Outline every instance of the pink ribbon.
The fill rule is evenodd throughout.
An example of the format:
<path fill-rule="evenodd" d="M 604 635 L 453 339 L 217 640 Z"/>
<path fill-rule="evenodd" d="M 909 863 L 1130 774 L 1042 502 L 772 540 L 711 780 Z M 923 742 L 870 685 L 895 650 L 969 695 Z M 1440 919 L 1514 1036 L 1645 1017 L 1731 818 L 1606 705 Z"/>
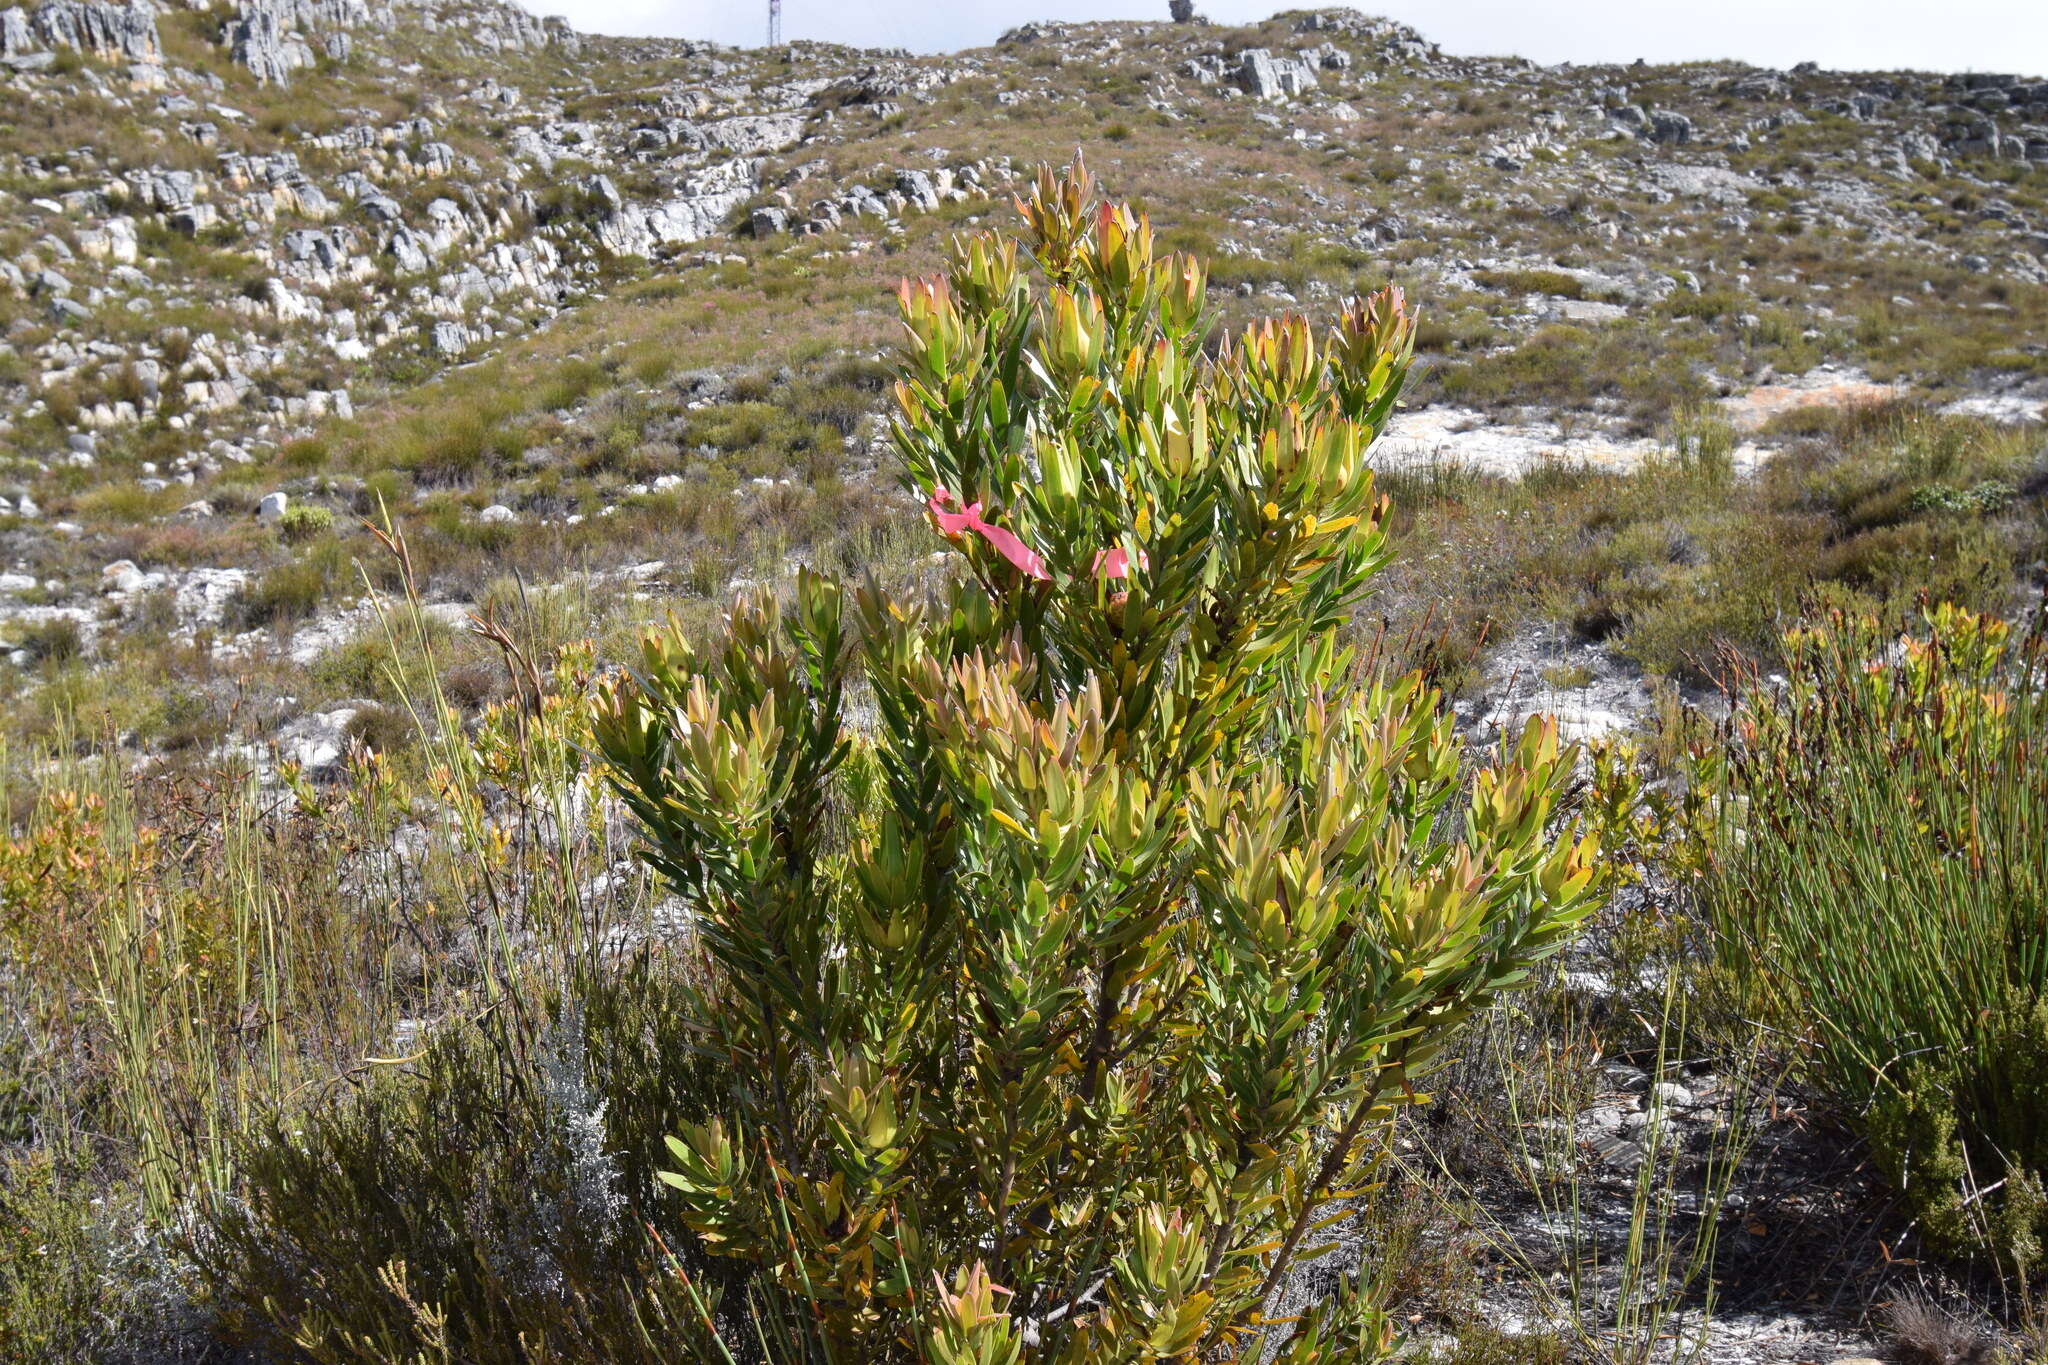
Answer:
<path fill-rule="evenodd" d="M 947 512 L 943 504 L 960 500 L 940 486 L 929 499 L 928 506 L 941 532 L 949 536 L 957 536 L 970 532 L 979 534 L 1006 559 L 1029 578 L 1040 580 L 1050 579 L 1042 558 L 1022 542 L 1014 533 L 985 521 L 981 515 L 983 503 L 977 502 L 966 505 L 961 512 Z"/>
<path fill-rule="evenodd" d="M 1051 577 L 1042 558 L 1011 531 L 988 522 L 982 516 L 983 504 L 978 501 L 955 511 L 945 510 L 948 503 L 959 504 L 959 497 L 938 486 L 928 501 L 928 509 L 941 532 L 951 538 L 970 533 L 980 534 L 998 553 L 1030 579 L 1049 581 Z M 1126 550 L 1120 546 L 1098 552 L 1092 566 L 1094 573 L 1109 579 L 1128 579 L 1131 575 L 1131 560 Z M 1141 551 L 1137 559 L 1139 568 L 1149 568 L 1149 558 Z"/>
<path fill-rule="evenodd" d="M 1126 550 L 1120 546 L 1098 552 L 1093 565 L 1094 573 L 1110 579 L 1128 579 L 1131 575 L 1130 559 Z M 1149 569 L 1149 557 L 1141 550 L 1138 557 L 1138 566 L 1142 569 Z"/>

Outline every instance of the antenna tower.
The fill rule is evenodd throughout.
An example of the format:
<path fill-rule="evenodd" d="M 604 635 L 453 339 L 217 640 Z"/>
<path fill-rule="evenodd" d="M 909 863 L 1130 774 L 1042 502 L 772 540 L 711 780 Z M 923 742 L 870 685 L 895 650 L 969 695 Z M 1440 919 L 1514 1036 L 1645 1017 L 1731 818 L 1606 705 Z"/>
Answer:
<path fill-rule="evenodd" d="M 781 46 L 782 41 L 782 7 L 781 0 L 768 0 L 768 16 L 767 45 L 772 48 Z"/>

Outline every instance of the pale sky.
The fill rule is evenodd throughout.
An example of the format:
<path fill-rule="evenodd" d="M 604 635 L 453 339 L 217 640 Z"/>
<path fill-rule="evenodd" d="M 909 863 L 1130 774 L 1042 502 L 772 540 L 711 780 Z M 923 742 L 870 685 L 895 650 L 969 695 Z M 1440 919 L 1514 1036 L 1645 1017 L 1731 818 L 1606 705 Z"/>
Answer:
<path fill-rule="evenodd" d="M 1612 0 L 1378 0 L 1355 7 L 1408 22 L 1452 54 L 1525 56 L 1544 63 L 1727 58 L 1783 68 L 1808 59 L 1842 71 L 1899 69 L 2048 73 L 2048 0 Z M 785 36 L 938 53 L 989 44 L 1005 29 L 1031 19 L 1166 18 L 1165 0 L 813 0 L 783 0 Z M 520 0 L 538 13 L 561 13 L 584 32 L 685 37 L 752 46 L 764 40 L 767 0 Z M 1246 22 L 1285 8 L 1310 8 L 1314 0 L 1198 0 L 1198 8 L 1220 22 Z"/>

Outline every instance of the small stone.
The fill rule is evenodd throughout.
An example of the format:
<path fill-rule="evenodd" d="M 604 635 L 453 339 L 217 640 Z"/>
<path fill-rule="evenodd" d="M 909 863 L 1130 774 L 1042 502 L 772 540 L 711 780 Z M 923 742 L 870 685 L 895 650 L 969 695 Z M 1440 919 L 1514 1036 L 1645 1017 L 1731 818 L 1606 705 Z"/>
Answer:
<path fill-rule="evenodd" d="M 106 565 L 101 572 L 101 588 L 103 592 L 125 594 L 132 593 L 142 588 L 147 581 L 146 577 L 133 561 L 124 559 Z"/>
<path fill-rule="evenodd" d="M 1622 1114 L 1617 1130 L 1626 1137 L 1642 1139 L 1655 1137 L 1667 1128 L 1670 1116 L 1661 1112 L 1637 1111 Z"/>
<path fill-rule="evenodd" d="M 518 520 L 517 514 L 510 507 L 500 504 L 493 504 L 483 509 L 478 515 L 478 520 L 485 524 L 512 524 Z"/>
<path fill-rule="evenodd" d="M 1606 1083 L 1622 1093 L 1634 1094 L 1647 1090 L 1650 1084 L 1649 1075 L 1640 1068 L 1627 1063 L 1618 1061 L 1607 1063 L 1602 1069 Z"/>
<path fill-rule="evenodd" d="M 1610 1105 L 1602 1105 L 1584 1111 L 1579 1117 L 1580 1124 L 1594 1133 L 1611 1133 L 1619 1131 L 1623 1124 L 1624 1113 L 1620 1108 Z"/>
<path fill-rule="evenodd" d="M 1613 1169 L 1625 1172 L 1633 1170 L 1641 1164 L 1645 1157 L 1644 1149 L 1636 1142 L 1617 1133 L 1600 1133 L 1589 1141 L 1596 1158 L 1603 1164 Z"/>

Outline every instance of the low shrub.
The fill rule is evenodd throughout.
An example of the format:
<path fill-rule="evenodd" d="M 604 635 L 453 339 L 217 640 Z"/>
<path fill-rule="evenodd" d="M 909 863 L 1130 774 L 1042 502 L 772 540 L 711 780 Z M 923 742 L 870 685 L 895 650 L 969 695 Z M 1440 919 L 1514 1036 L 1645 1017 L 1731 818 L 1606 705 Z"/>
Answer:
<path fill-rule="evenodd" d="M 410 746 L 417 737 L 417 723 L 411 713 L 402 707 L 377 704 L 358 706 L 344 728 L 347 738 L 374 752 L 382 754 L 394 753 Z"/>
<path fill-rule="evenodd" d="M 1561 270 L 1536 268 L 1481 270 L 1473 272 L 1473 280 L 1482 288 L 1517 294 L 1540 294 L 1571 299 L 1585 298 L 1585 285 L 1579 278 Z"/>
<path fill-rule="evenodd" d="M 25 1362 L 85 1362 L 134 1365 L 205 1360 L 202 1315 L 194 1310 L 165 1245 L 158 1239 L 134 1235 L 129 1193 L 101 1194 L 89 1159 L 58 1160 L 47 1148 L 0 1153 L 0 1359 Z"/>
<path fill-rule="evenodd" d="M 297 560 L 268 569 L 245 586 L 236 606 L 236 617 L 243 628 L 286 625 L 310 617 L 318 608 L 328 588 L 328 575 L 320 563 L 310 560 Z"/>
<path fill-rule="evenodd" d="M 280 537 L 288 543 L 297 543 L 312 539 L 332 529 L 335 519 L 331 509 L 315 504 L 295 503 L 288 506 L 278 521 Z"/>
<path fill-rule="evenodd" d="M 19 623 L 14 627 L 9 647 L 25 652 L 34 662 L 61 664 L 76 659 L 83 653 L 85 645 L 84 635 L 77 620 L 69 616 L 52 616 L 47 618 Z"/>

